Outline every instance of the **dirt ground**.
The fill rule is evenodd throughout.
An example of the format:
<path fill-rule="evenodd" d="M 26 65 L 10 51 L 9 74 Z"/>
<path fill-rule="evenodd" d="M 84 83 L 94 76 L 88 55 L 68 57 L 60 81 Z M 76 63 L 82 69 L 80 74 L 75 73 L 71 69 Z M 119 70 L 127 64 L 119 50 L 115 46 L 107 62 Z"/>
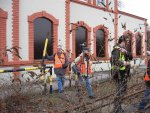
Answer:
<path fill-rule="evenodd" d="M 49 84 L 47 84 L 48 88 L 47 93 L 43 95 L 43 84 L 39 82 L 35 84 L 25 84 L 20 86 L 20 84 L 15 84 L 15 90 L 13 85 L 10 86 L 0 87 L 0 92 L 6 92 L 2 94 L 6 95 L 0 98 L 0 113 L 81 113 L 85 111 L 85 113 L 110 113 L 112 109 L 113 105 L 112 103 L 114 98 L 115 90 L 115 83 L 110 79 L 104 79 L 96 80 L 92 78 L 91 80 L 92 84 L 92 88 L 94 93 L 95 99 L 89 99 L 86 92 L 85 83 L 82 87 L 78 86 L 74 86 L 70 87 L 68 86 L 65 88 L 63 93 L 59 93 L 56 89 L 51 95 L 49 92 Z M 141 98 L 143 93 L 142 92 L 140 93 L 134 94 L 139 91 L 144 88 L 143 78 L 143 74 L 136 74 L 136 80 L 134 75 L 129 81 L 128 79 L 128 89 L 126 95 L 125 94 L 126 98 L 123 101 L 123 105 L 125 109 L 130 105 L 139 102 Z M 129 94 L 133 94 L 132 96 Z M 21 90 L 19 89 L 22 88 Z"/>

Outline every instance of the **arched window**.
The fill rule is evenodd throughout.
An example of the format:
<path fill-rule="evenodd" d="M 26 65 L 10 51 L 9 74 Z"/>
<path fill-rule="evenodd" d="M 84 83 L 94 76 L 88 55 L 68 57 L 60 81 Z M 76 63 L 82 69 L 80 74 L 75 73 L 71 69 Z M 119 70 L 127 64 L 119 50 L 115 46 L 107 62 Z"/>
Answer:
<path fill-rule="evenodd" d="M 125 36 L 127 39 L 128 40 L 127 49 L 128 52 L 132 53 L 132 38 L 131 34 L 126 34 Z"/>
<path fill-rule="evenodd" d="M 50 55 L 54 54 L 53 53 L 53 46 L 52 33 L 53 23 L 49 20 L 45 18 L 41 17 L 34 20 L 34 59 L 36 59 L 37 60 L 42 58 L 43 52 L 45 41 L 46 38 L 48 33 L 49 33 L 49 37 L 48 37 L 49 39 L 47 49 L 47 53 Z"/>
<path fill-rule="evenodd" d="M 106 50 L 105 45 L 105 34 L 103 30 L 99 29 L 98 31 L 97 29 L 96 36 L 96 56 L 99 57 L 105 57 L 105 48 Z"/>
<path fill-rule="evenodd" d="M 138 35 L 136 35 L 136 56 L 142 55 L 140 54 L 142 53 L 142 49 L 141 46 L 142 48 L 141 43 L 142 45 L 141 41 L 141 37 L 138 33 Z"/>
<path fill-rule="evenodd" d="M 76 57 L 82 52 L 81 47 L 80 45 L 84 43 L 85 41 L 87 44 L 87 29 L 84 27 L 81 26 L 77 28 L 76 31 L 76 36 L 75 40 L 76 44 L 75 43 L 76 54 L 75 52 L 76 56 Z"/>

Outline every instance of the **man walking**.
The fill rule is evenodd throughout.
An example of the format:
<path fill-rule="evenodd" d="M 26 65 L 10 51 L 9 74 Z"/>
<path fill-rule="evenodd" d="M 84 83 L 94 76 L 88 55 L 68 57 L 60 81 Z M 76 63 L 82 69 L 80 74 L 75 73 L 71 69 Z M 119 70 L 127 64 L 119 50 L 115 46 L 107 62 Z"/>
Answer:
<path fill-rule="evenodd" d="M 86 47 L 85 47 L 83 51 L 74 61 L 74 63 L 73 61 L 71 65 L 72 69 L 72 72 L 75 74 L 77 74 L 79 80 L 79 84 L 82 85 L 83 81 L 83 78 L 86 82 L 86 87 L 88 94 L 88 95 L 90 99 L 94 98 L 92 91 L 92 88 L 90 82 L 89 77 L 92 73 L 92 63 L 90 53 L 90 49 Z"/>
<path fill-rule="evenodd" d="M 49 60 L 54 60 L 54 72 L 56 75 L 57 76 L 58 88 L 59 93 L 62 93 L 63 92 L 63 88 L 65 80 L 66 69 L 69 63 L 67 55 L 66 55 L 60 46 L 57 48 L 57 52 L 54 54 L 50 56 L 46 55 L 46 58 Z"/>

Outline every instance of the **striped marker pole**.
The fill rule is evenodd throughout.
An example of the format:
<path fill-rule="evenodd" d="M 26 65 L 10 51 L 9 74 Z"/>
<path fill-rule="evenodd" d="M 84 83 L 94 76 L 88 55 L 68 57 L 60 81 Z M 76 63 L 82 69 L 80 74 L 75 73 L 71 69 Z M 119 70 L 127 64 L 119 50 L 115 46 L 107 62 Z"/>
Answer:
<path fill-rule="evenodd" d="M 0 70 L 0 73 L 4 73 L 13 72 L 26 71 L 35 70 L 42 69 L 44 68 L 42 67 L 29 67 L 27 68 L 22 68 L 12 69 L 8 69 Z M 52 66 L 45 66 L 47 67 L 43 67 L 46 69 L 48 68 L 52 68 Z"/>
<path fill-rule="evenodd" d="M 49 76 L 50 82 L 50 94 L 52 94 L 53 90 L 53 84 L 52 71 L 52 66 L 50 69 L 50 78 Z"/>
<path fill-rule="evenodd" d="M 47 90 L 47 76 L 45 73 L 45 66 L 44 61 L 46 54 L 48 42 L 48 38 L 49 34 L 48 32 L 45 42 L 43 52 L 42 63 L 43 69 L 41 71 L 42 74 L 45 74 L 44 77 L 44 92 L 43 93 L 45 94 Z"/>

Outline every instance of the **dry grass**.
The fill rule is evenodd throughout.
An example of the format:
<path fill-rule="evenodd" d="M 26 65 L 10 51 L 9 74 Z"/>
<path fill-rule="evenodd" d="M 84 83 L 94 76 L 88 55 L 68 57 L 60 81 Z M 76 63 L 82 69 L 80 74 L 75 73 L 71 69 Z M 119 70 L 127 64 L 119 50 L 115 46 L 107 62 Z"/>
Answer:
<path fill-rule="evenodd" d="M 17 92 L 13 90 L 13 85 L 5 87 L 1 87 L 1 91 L 5 90 L 5 94 L 10 93 L 6 97 L 8 98 L 1 98 L 0 101 L 0 107 L 1 113 L 59 113 L 64 110 L 73 108 L 76 106 L 81 105 L 86 105 L 76 110 L 76 113 L 80 112 L 78 111 L 83 111 L 87 109 L 87 106 L 95 106 L 91 103 L 96 103 L 96 106 L 105 105 L 103 104 L 111 103 L 113 100 L 113 96 L 111 96 L 107 98 L 102 101 L 101 98 L 102 98 L 108 95 L 115 93 L 115 85 L 113 81 L 109 79 L 105 79 L 107 80 L 101 80 L 94 82 L 92 82 L 92 85 L 93 91 L 96 97 L 96 99 L 92 100 L 88 99 L 86 90 L 84 84 L 82 88 L 81 87 L 77 87 L 74 86 L 70 87 L 66 87 L 64 93 L 60 94 L 56 91 L 52 92 L 54 93 L 50 95 L 48 91 L 45 96 L 42 93 L 42 89 L 39 88 L 44 86 L 40 83 L 32 84 L 32 86 L 29 84 L 22 84 L 21 88 L 22 88 L 20 92 Z M 130 87 L 127 92 L 127 95 L 131 93 L 133 93 L 143 88 L 144 86 L 145 85 L 140 85 L 138 84 L 143 82 L 142 77 L 143 76 L 142 72 L 141 74 L 137 73 L 136 76 L 132 77 L 128 83 L 128 87 Z M 141 97 L 141 93 L 136 95 L 128 98 L 124 100 L 124 104 L 127 105 L 138 102 Z M 104 109 L 108 111 L 111 111 L 109 110 L 113 107 L 109 105 L 102 108 L 101 107 L 92 112 L 95 113 L 99 113 L 103 111 Z M 75 112 L 73 109 L 72 110 L 68 112 Z M 94 101 L 97 99 L 101 99 L 99 100 L 101 101 Z M 80 88 L 81 90 L 79 93 L 78 90 Z M 15 88 L 17 88 L 18 87 L 16 85 Z M 38 91 L 34 89 L 36 89 L 37 87 Z M 19 86 L 18 86 L 19 89 L 21 87 Z"/>

